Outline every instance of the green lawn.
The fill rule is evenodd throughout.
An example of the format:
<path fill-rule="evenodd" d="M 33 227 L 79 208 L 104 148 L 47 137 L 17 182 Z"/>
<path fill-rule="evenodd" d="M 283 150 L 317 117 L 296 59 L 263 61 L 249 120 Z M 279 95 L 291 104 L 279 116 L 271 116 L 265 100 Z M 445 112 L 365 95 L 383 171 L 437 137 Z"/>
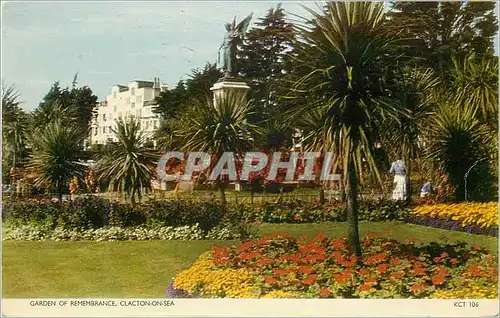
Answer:
<path fill-rule="evenodd" d="M 164 297 L 166 287 L 174 275 L 191 264 L 201 253 L 209 249 L 212 244 L 234 244 L 236 241 L 129 241 L 107 242 L 33 242 L 7 241 L 2 243 L 3 251 L 2 263 L 3 267 L 3 297 Z M 395 238 L 403 240 L 409 237 L 414 237 L 421 242 L 442 241 L 446 238 L 451 242 L 459 240 L 483 246 L 497 253 L 497 238 L 429 228 L 395 222 L 361 222 L 360 226 L 362 236 L 369 231 L 382 234 L 387 231 L 392 231 Z M 259 234 L 263 235 L 275 232 L 287 232 L 297 237 L 304 234 L 312 236 L 321 231 L 331 237 L 345 234 L 346 225 L 342 223 L 324 223 L 322 224 L 267 224 L 259 225 Z"/>

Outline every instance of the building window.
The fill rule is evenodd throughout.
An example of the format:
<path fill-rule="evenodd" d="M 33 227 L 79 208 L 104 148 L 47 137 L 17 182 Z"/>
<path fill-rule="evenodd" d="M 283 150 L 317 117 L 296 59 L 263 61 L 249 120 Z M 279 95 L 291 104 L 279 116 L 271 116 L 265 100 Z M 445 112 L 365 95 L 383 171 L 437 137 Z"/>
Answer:
<path fill-rule="evenodd" d="M 117 110 L 117 106 L 115 104 L 114 106 L 114 112 L 118 111 Z"/>
<path fill-rule="evenodd" d="M 102 114 L 102 120 L 105 121 L 106 121 L 106 114 Z"/>
<path fill-rule="evenodd" d="M 132 102 L 131 104 L 131 108 L 135 108 L 135 102 Z"/>
<path fill-rule="evenodd" d="M 131 96 L 134 96 L 135 94 L 135 88 L 131 88 Z"/>
<path fill-rule="evenodd" d="M 107 133 L 106 132 L 106 126 L 104 126 L 103 129 L 103 134 Z"/>
<path fill-rule="evenodd" d="M 98 133 L 98 128 L 96 127 L 94 127 L 94 135 L 97 135 Z"/>
<path fill-rule="evenodd" d="M 154 129 L 157 129 L 157 121 L 155 121 L 157 120 L 153 121 Z"/>
<path fill-rule="evenodd" d="M 113 99 L 116 99 L 117 97 L 117 92 L 115 92 L 117 91 L 113 92 Z"/>
<path fill-rule="evenodd" d="M 142 103 L 142 95 L 138 95 L 136 98 L 136 102 L 138 103 Z"/>

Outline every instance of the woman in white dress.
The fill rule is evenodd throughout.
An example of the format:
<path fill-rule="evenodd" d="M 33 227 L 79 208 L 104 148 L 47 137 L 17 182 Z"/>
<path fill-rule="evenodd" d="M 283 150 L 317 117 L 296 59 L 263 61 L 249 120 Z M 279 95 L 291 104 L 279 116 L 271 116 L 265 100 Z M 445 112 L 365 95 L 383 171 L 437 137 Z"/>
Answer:
<path fill-rule="evenodd" d="M 404 161 L 400 160 L 396 160 L 396 161 L 392 163 L 389 173 L 395 173 L 394 179 L 395 187 L 392 196 L 393 200 L 405 200 L 407 195 L 406 182 L 406 174 Z"/>

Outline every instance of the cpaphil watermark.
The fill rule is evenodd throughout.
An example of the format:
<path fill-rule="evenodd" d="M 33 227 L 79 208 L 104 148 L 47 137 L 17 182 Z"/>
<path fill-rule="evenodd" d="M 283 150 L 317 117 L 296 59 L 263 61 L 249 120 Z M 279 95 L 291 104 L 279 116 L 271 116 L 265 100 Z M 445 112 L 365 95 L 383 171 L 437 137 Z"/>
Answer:
<path fill-rule="evenodd" d="M 204 174 L 208 180 L 214 181 L 223 178 L 230 181 L 249 181 L 257 174 L 267 181 L 275 181 L 279 175 L 282 181 L 329 181 L 340 180 L 341 175 L 333 172 L 333 152 L 324 153 L 316 152 L 290 152 L 286 153 L 276 152 L 268 154 L 261 152 L 247 152 L 243 154 L 230 152 L 225 152 L 217 157 L 204 152 L 185 152 L 174 151 L 165 153 L 159 161 L 157 168 L 158 179 L 168 182 L 173 177 L 185 181 L 190 181 L 197 175 Z M 180 168 L 174 173 L 166 167 L 173 162 Z"/>

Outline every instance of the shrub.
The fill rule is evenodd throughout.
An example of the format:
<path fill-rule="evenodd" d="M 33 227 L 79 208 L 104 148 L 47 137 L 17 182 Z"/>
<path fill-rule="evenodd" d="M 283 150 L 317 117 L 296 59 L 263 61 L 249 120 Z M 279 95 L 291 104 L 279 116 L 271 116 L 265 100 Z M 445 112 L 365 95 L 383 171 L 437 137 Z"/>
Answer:
<path fill-rule="evenodd" d="M 245 241 L 239 247 L 213 246 L 212 251 L 201 256 L 192 267 L 174 277 L 173 288 L 195 297 L 227 297 L 244 298 L 277 297 L 283 296 L 309 298 L 452 298 L 456 295 L 481 298 L 497 298 L 498 259 L 479 247 L 471 247 L 463 243 L 453 245 L 434 243 L 418 246 L 411 238 L 404 244 L 387 237 L 377 237 L 371 233 L 362 241 L 363 255 L 360 259 L 349 253 L 346 238 L 336 238 L 330 239 L 319 233 L 311 242 L 305 238 L 295 239 L 285 234 L 277 234 L 254 241 Z M 229 278 L 229 283 L 224 285 L 224 278 Z M 466 295 L 465 290 L 475 292 Z"/>

